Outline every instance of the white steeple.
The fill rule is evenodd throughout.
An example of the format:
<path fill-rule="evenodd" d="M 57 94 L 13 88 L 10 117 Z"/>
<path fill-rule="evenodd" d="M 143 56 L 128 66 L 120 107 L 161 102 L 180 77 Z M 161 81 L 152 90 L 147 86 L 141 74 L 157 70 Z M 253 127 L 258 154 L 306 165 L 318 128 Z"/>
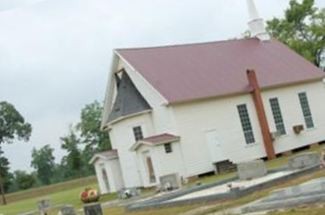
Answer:
<path fill-rule="evenodd" d="M 250 21 L 248 23 L 250 32 L 252 37 L 256 37 L 262 41 L 266 41 L 270 40 L 270 36 L 267 32 L 264 24 L 264 20 L 261 18 L 260 18 L 254 2 L 254 0 L 247 0 L 247 3 Z"/>

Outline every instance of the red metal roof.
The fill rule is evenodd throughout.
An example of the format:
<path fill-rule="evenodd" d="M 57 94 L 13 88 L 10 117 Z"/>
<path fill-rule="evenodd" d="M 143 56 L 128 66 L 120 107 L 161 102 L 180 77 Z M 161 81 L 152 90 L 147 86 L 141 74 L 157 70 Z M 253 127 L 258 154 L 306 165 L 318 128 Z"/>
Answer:
<path fill-rule="evenodd" d="M 147 142 L 153 144 L 153 145 L 158 144 L 162 144 L 170 142 L 173 142 L 179 139 L 179 136 L 171 135 L 173 134 L 163 133 L 165 134 L 161 134 L 153 136 L 147 137 L 141 140 L 140 142 Z"/>
<path fill-rule="evenodd" d="M 116 51 L 135 68 L 147 81 L 171 103 L 193 100 L 250 91 L 246 75 L 246 69 L 255 69 L 261 88 L 271 87 L 315 79 L 324 77 L 324 73 L 315 66 L 278 41 L 274 40 L 267 42 L 262 42 L 254 38 L 249 39 L 235 40 L 197 44 L 181 45 L 161 47 L 128 49 L 121 49 Z"/>

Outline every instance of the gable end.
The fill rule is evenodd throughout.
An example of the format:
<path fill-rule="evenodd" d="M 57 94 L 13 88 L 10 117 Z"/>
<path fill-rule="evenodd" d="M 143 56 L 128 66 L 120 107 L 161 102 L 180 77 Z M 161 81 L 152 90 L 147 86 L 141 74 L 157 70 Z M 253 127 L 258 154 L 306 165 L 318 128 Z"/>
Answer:
<path fill-rule="evenodd" d="M 108 122 L 111 122 L 119 118 L 134 114 L 143 112 L 152 109 L 148 103 L 136 88 L 132 81 L 128 75 L 123 69 L 121 72 L 122 74 L 120 78 L 118 75 L 115 76 L 117 85 L 117 95 L 112 109 L 110 113 L 108 118 Z"/>

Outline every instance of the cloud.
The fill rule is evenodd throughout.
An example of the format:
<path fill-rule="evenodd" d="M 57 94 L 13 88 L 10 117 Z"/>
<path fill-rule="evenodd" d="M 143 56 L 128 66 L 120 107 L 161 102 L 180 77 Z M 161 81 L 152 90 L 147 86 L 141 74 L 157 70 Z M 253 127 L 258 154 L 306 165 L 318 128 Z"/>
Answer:
<path fill-rule="evenodd" d="M 0 0 L 0 11 L 3 11 L 15 9 L 31 5 L 32 4 L 37 3 L 44 0 Z"/>

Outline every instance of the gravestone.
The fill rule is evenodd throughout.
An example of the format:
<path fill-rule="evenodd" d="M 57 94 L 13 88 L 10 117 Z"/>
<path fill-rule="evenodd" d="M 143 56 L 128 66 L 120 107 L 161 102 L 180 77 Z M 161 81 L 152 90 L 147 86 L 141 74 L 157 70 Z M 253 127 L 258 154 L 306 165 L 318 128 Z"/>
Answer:
<path fill-rule="evenodd" d="M 305 153 L 299 154 L 289 159 L 288 163 L 288 167 L 290 170 L 294 170 L 306 168 L 315 166 L 320 165 L 320 156 L 318 153 L 314 152 L 307 152 L 309 153 Z"/>
<path fill-rule="evenodd" d="M 49 210 L 51 205 L 50 204 L 50 200 L 48 199 L 42 199 L 38 201 L 38 209 L 41 215 L 46 215 L 48 211 Z"/>
<path fill-rule="evenodd" d="M 103 213 L 100 203 L 90 203 L 92 204 L 88 204 L 84 205 L 84 214 L 87 215 L 103 215 Z"/>
<path fill-rule="evenodd" d="M 119 191 L 118 194 L 119 199 L 127 199 L 138 196 L 141 194 L 141 190 L 139 188 L 133 187 L 135 188 L 124 188 Z"/>
<path fill-rule="evenodd" d="M 161 187 L 163 190 L 164 191 L 179 189 L 181 186 L 181 180 L 178 174 L 171 174 L 163 176 L 162 176 L 159 178 Z"/>
<path fill-rule="evenodd" d="M 253 212 L 271 210 L 285 208 L 289 208 L 296 207 L 300 205 L 317 203 L 325 201 L 325 177 L 322 178 L 314 179 L 299 185 L 294 186 L 285 188 L 280 190 L 277 190 L 273 192 L 268 196 L 247 205 L 243 207 L 242 212 Z"/>
<path fill-rule="evenodd" d="M 66 205 L 66 206 L 61 207 L 59 214 L 60 215 L 76 215 L 76 213 L 73 207 L 71 206 Z"/>
<path fill-rule="evenodd" d="M 250 180 L 256 178 L 262 177 L 266 175 L 267 174 L 267 170 L 263 160 L 255 160 L 253 161 L 245 162 L 237 164 L 237 170 L 238 176 L 240 180 Z"/>

